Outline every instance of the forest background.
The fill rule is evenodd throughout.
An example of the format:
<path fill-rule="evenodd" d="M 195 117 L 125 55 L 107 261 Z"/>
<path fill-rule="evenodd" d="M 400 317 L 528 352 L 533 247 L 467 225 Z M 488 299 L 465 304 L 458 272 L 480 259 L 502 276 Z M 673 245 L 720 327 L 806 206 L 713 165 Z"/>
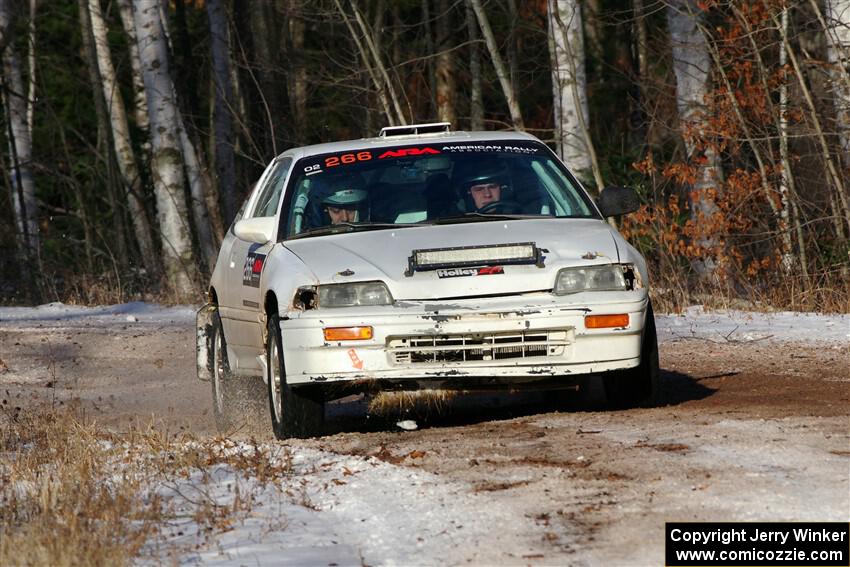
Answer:
<path fill-rule="evenodd" d="M 638 213 L 618 220 L 620 231 L 648 257 L 657 305 L 671 311 L 693 303 L 850 312 L 850 0 L 118 0 L 0 0 L 2 190 L 0 201 L 0 303 L 72 302 L 113 303 L 137 299 L 199 303 L 224 232 L 267 162 L 292 146 L 376 135 L 382 126 L 449 120 L 456 129 L 519 129 L 540 137 L 558 153 L 594 195 L 609 184 L 635 187 L 644 205 Z"/>

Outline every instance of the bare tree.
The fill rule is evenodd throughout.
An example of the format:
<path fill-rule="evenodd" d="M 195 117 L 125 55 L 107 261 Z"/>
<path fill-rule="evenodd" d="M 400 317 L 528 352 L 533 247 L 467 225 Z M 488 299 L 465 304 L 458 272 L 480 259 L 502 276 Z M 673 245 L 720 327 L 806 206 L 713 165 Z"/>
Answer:
<path fill-rule="evenodd" d="M 813 97 L 796 54 L 792 48 L 788 33 L 782 26 L 779 18 L 771 12 L 771 16 L 776 27 L 780 30 L 781 38 L 808 110 L 810 119 L 815 130 L 815 134 L 821 148 L 821 155 L 832 182 L 835 192 L 832 198 L 838 202 L 833 206 L 836 210 L 836 233 L 841 237 L 848 238 L 840 219 L 850 228 L 850 205 L 848 205 L 848 197 L 842 175 L 839 170 L 840 165 L 834 161 Z"/>
<path fill-rule="evenodd" d="M 31 138 L 33 131 L 35 102 L 36 100 L 36 17 L 38 4 L 37 0 L 29 0 L 28 41 L 28 85 L 27 108 L 27 125 Z"/>
<path fill-rule="evenodd" d="M 680 125 L 689 159 L 693 164 L 699 164 L 696 181 L 693 187 L 691 212 L 694 222 L 703 224 L 718 213 L 718 208 L 710 192 L 721 179 L 720 163 L 716 152 L 710 145 L 702 149 L 703 156 L 698 155 L 701 149 L 693 141 L 700 134 L 705 134 L 705 98 L 708 93 L 711 59 L 705 38 L 700 29 L 698 20 L 700 12 L 697 0 L 670 0 L 667 9 L 667 20 L 670 33 L 674 72 L 676 79 L 676 96 Z M 695 263 L 694 267 L 705 276 L 717 276 L 714 261 L 708 260 L 704 263 Z M 711 248 L 719 244 L 714 236 L 706 236 L 698 243 L 707 248 Z"/>
<path fill-rule="evenodd" d="M 181 298 L 187 298 L 192 292 L 196 274 L 184 189 L 185 182 L 179 126 L 179 112 L 174 96 L 175 90 L 169 69 L 168 54 L 165 33 L 160 16 L 158 0 L 135 0 L 134 18 L 151 127 L 152 159 L 152 169 L 166 275 L 169 285 Z"/>
<path fill-rule="evenodd" d="M 109 139 L 110 124 L 103 93 L 102 82 L 98 68 L 97 54 L 91 27 L 88 5 L 88 0 L 78 0 L 78 14 L 86 63 L 86 67 L 91 85 L 97 123 L 97 142 L 95 150 L 98 160 L 106 166 L 107 176 L 106 182 L 107 190 L 106 194 L 111 214 L 112 234 L 116 249 L 117 262 L 122 272 L 126 272 L 130 264 L 129 245 L 125 228 L 124 210 L 127 205 L 120 203 L 123 192 L 119 195 L 113 175 L 108 175 L 114 171 L 114 162 L 109 146 Z"/>
<path fill-rule="evenodd" d="M 338 0 L 335 0 L 335 5 L 345 24 L 356 46 L 362 62 L 374 86 L 385 115 L 390 126 L 397 125 L 397 119 L 391 108 L 388 95 L 383 84 L 371 62 L 371 59 L 352 24 L 347 14 Z"/>
<path fill-rule="evenodd" d="M 150 275 L 160 274 L 160 267 L 156 255 L 152 233 L 143 202 L 144 188 L 141 175 L 132 146 L 124 103 L 116 78 L 107 38 L 107 28 L 103 18 L 99 0 L 88 0 L 88 8 L 97 58 L 98 69 L 111 127 L 113 145 L 123 183 L 128 209 L 144 267 Z"/>
<path fill-rule="evenodd" d="M 467 27 L 470 44 L 470 64 L 469 62 L 471 79 L 470 84 L 470 121 L 472 130 L 484 130 L 484 118 L 482 94 L 481 64 L 480 57 L 478 26 L 474 12 L 470 0 L 465 1 Z"/>
<path fill-rule="evenodd" d="M 378 76 L 382 79 L 396 113 L 397 119 L 399 124 L 403 125 L 407 124 L 407 120 L 401 106 L 400 98 L 397 94 L 393 83 L 390 78 L 379 51 L 376 45 L 369 27 L 354 0 L 350 0 L 355 19 L 363 36 L 364 42 L 373 61 Z"/>
<path fill-rule="evenodd" d="M 132 86 L 133 84 L 134 116 L 137 127 L 147 134 L 149 127 L 149 120 L 144 82 L 141 70 L 141 62 L 134 21 L 132 0 L 117 0 L 121 21 L 128 38 L 128 44 L 130 55 Z"/>
<path fill-rule="evenodd" d="M 850 0 L 825 0 L 825 29 L 829 41 L 828 54 L 828 59 L 831 66 L 830 72 L 833 90 L 838 134 L 845 167 L 850 170 Z"/>
<path fill-rule="evenodd" d="M 308 79 L 307 66 L 303 59 L 306 26 L 303 13 L 304 7 L 303 0 L 289 2 L 289 25 L 290 51 L 289 56 L 293 68 L 288 77 L 289 96 L 292 114 L 295 127 L 295 139 L 302 143 L 307 140 L 307 93 Z"/>
<path fill-rule="evenodd" d="M 471 4 L 476 16 L 480 28 L 485 39 L 490 56 L 495 69 L 504 95 L 507 102 L 512 123 L 515 129 L 520 130 L 524 130 L 524 125 L 520 108 L 519 103 L 511 83 L 509 73 L 505 65 L 499 52 L 497 43 L 488 19 L 486 12 L 483 7 L 480 0 L 470 0 Z"/>
<path fill-rule="evenodd" d="M 11 29 L 13 17 L 12 0 L 0 0 L 0 30 L 7 30 L 3 33 L 5 45 L 0 56 L 2 60 L 2 96 L 6 119 L 8 147 L 8 170 L 11 181 L 13 210 L 20 250 L 29 265 L 39 261 L 39 251 L 38 206 L 35 193 L 35 185 L 32 170 L 32 141 L 27 121 L 27 94 L 25 90 L 19 60 L 13 46 Z"/>
<path fill-rule="evenodd" d="M 587 96 L 582 18 L 579 4 L 574 0 L 549 0 L 548 9 L 550 55 L 552 63 L 553 104 L 556 141 L 559 155 L 570 168 L 581 176 L 593 175 L 598 193 L 604 185 L 590 134 Z"/>
<path fill-rule="evenodd" d="M 215 91 L 214 122 L 215 148 L 215 164 L 218 177 L 218 187 L 222 197 L 225 223 L 229 225 L 235 216 L 238 205 L 236 201 L 235 159 L 234 154 L 232 107 L 233 96 L 232 91 L 230 61 L 228 51 L 228 28 L 222 0 L 208 0 L 206 4 L 210 30 L 210 45 Z"/>
<path fill-rule="evenodd" d="M 448 0 L 440 0 L 436 22 L 437 38 L 437 46 L 438 50 L 435 67 L 437 114 L 440 121 L 449 122 L 455 125 L 456 119 L 456 112 L 455 107 L 456 91 L 454 71 L 454 56 L 451 49 L 452 31 L 452 16 L 451 7 Z"/>

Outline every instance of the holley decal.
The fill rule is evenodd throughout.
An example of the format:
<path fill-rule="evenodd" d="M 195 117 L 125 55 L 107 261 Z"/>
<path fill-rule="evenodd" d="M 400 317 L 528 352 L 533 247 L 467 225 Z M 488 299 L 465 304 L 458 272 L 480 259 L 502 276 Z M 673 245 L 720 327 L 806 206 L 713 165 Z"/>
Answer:
<path fill-rule="evenodd" d="M 439 278 L 447 278 L 503 274 L 504 270 L 502 266 L 487 266 L 483 267 L 462 268 L 440 269 L 436 271 Z"/>

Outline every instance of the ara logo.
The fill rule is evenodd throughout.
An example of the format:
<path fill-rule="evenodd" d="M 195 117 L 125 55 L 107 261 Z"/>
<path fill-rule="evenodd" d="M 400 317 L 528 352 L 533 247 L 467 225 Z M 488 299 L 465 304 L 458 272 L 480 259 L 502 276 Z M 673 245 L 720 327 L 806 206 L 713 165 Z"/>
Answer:
<path fill-rule="evenodd" d="M 258 288 L 260 283 L 260 276 L 261 276 L 266 256 L 265 254 L 259 254 L 250 250 L 246 258 L 243 270 L 243 285 Z"/>
<path fill-rule="evenodd" d="M 447 278 L 475 276 L 503 274 L 504 270 L 502 266 L 489 266 L 485 267 L 462 268 L 442 269 L 436 270 L 439 278 Z"/>
<path fill-rule="evenodd" d="M 393 150 L 389 150 L 380 155 L 378 159 L 393 158 L 398 157 L 426 155 L 441 154 L 439 150 L 429 147 L 424 148 L 401 148 Z"/>

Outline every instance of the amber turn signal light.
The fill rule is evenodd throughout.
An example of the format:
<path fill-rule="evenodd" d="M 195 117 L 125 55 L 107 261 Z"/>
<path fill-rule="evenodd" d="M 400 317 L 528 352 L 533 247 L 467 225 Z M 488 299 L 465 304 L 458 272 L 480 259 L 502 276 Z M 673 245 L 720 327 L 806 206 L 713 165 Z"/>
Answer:
<path fill-rule="evenodd" d="M 370 326 L 360 326 L 356 327 L 346 327 L 324 328 L 324 337 L 326 341 L 367 340 L 373 338 L 373 328 Z"/>
<path fill-rule="evenodd" d="M 628 314 L 614 314 L 612 315 L 590 315 L 585 317 L 585 327 L 589 329 L 608 328 L 615 328 L 628 327 L 630 319 Z"/>

